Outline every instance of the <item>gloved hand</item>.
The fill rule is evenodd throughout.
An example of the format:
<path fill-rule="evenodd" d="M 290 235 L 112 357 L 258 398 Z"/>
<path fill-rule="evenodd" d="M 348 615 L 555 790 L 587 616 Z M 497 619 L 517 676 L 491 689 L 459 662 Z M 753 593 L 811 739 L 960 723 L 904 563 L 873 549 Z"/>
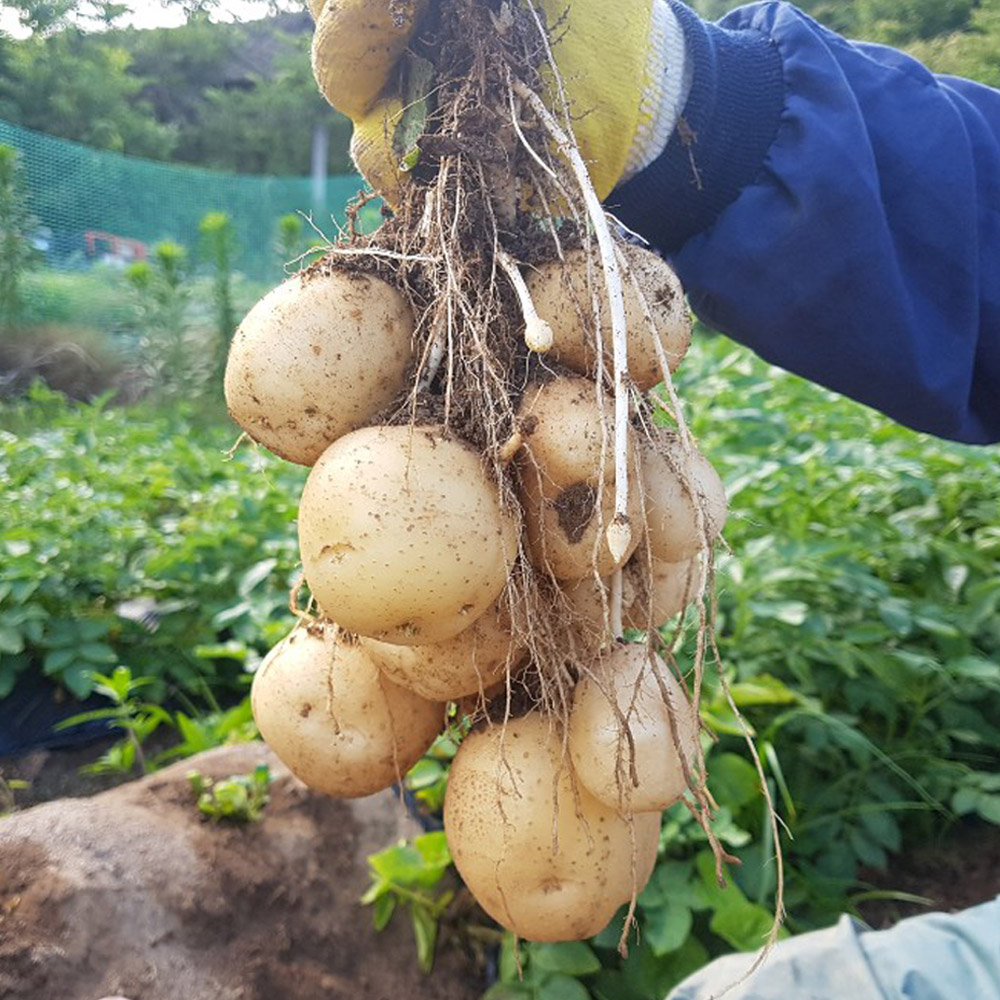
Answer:
<path fill-rule="evenodd" d="M 682 31 L 667 0 L 625 0 L 621 5 L 602 0 L 537 0 L 548 24 L 559 24 L 553 52 L 570 105 L 576 136 L 598 195 L 605 198 L 616 185 L 652 162 L 665 146 L 682 109 L 690 85 Z M 394 71 L 431 0 L 308 0 L 317 25 L 313 45 L 313 68 L 318 84 L 329 102 L 355 122 L 352 154 L 359 169 L 373 187 L 392 201 L 406 177 L 399 169 L 401 151 L 393 147 L 393 136 L 402 116 L 403 100 L 395 88 L 400 75 Z"/>

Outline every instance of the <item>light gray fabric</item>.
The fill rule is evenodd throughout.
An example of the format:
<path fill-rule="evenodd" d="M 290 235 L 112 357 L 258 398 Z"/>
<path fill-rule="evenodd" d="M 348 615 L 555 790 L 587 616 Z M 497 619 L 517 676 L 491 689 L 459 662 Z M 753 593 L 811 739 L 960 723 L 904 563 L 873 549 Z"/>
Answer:
<path fill-rule="evenodd" d="M 905 920 L 889 930 L 873 932 L 846 915 L 832 928 L 795 937 L 779 943 L 751 979 L 726 993 L 727 1000 L 1000 1000 L 1000 897 L 958 914 L 929 914 Z M 667 1000 L 713 1000 L 744 975 L 752 960 L 750 955 L 733 955 L 717 960 L 689 978 L 671 992 Z"/>

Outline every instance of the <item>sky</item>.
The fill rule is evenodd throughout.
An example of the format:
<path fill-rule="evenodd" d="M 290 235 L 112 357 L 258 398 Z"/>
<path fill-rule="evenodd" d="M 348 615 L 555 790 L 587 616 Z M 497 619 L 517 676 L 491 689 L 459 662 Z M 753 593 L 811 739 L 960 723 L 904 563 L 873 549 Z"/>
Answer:
<path fill-rule="evenodd" d="M 153 0 L 131 0 L 130 5 L 134 11 L 131 16 L 123 19 L 122 24 L 129 23 L 137 27 L 144 28 L 176 26 L 184 22 L 183 12 L 175 6 L 172 10 Z M 246 20 L 259 17 L 266 13 L 266 5 L 250 0 L 225 0 L 219 6 L 218 20 Z M 19 37 L 23 36 L 16 14 L 7 8 L 0 8 L 0 31 Z"/>

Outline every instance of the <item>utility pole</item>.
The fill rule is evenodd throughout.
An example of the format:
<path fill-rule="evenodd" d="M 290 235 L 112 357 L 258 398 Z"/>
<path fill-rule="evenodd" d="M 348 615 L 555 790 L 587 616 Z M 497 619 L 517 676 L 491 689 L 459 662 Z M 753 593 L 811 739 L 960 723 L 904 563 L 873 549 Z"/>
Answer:
<path fill-rule="evenodd" d="M 324 124 L 317 124 L 314 129 L 312 151 L 312 210 L 314 219 L 320 220 L 324 217 L 328 209 L 327 196 L 327 190 L 330 136 L 329 127 Z"/>

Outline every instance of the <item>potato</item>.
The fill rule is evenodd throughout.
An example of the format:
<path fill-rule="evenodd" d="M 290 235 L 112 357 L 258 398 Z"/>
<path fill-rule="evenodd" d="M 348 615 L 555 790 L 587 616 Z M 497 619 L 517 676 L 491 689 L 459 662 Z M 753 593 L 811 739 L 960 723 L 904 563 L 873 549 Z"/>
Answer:
<path fill-rule="evenodd" d="M 625 569 L 632 583 L 633 600 L 627 605 L 623 615 L 623 624 L 628 628 L 645 631 L 651 623 L 654 628 L 658 628 L 681 612 L 696 597 L 701 584 L 703 570 L 697 558 L 675 563 L 654 559 L 649 571 L 649 593 L 643 584 L 643 572 L 639 564 L 633 562 Z"/>
<path fill-rule="evenodd" d="M 684 690 L 661 659 L 650 655 L 645 645 L 619 646 L 599 660 L 575 690 L 569 725 L 569 750 L 578 779 L 604 806 L 636 812 L 657 811 L 667 808 L 681 796 L 688 784 L 673 737 L 669 711 L 653 671 L 655 664 L 668 693 L 679 742 L 690 772 L 696 771 L 698 720 Z M 633 785 L 631 775 L 632 753 L 619 712 L 626 717 L 634 748 L 634 764 L 639 783 Z"/>
<path fill-rule="evenodd" d="M 501 509 L 499 490 L 486 474 L 476 451 L 462 442 L 444 437 L 438 428 L 370 427 L 347 434 L 323 453 L 307 480 L 299 511 L 299 541 L 306 580 L 320 607 L 349 631 L 401 645 L 421 645 L 449 640 L 473 624 L 500 595 L 517 551 L 519 528 L 517 515 Z"/>
<path fill-rule="evenodd" d="M 628 513 L 633 527 L 631 543 L 620 559 L 615 560 L 603 536 L 614 515 L 614 492 L 615 472 L 612 452 L 614 403 L 605 396 L 603 415 L 591 383 L 578 377 L 560 377 L 527 390 L 519 410 L 519 425 L 525 441 L 519 459 L 522 501 L 531 561 L 539 568 L 548 568 L 558 580 L 577 580 L 593 572 L 596 548 L 598 573 L 608 575 L 625 562 L 635 550 L 641 538 L 641 504 L 637 490 L 631 490 Z M 606 425 L 607 456 L 601 469 Z"/>
<path fill-rule="evenodd" d="M 528 549 L 533 564 L 540 569 L 548 569 L 556 579 L 563 581 L 579 580 L 593 573 L 596 559 L 597 572 L 603 576 L 609 575 L 633 554 L 643 536 L 636 526 L 641 524 L 641 506 L 636 493 L 630 494 L 628 511 L 633 530 L 630 543 L 621 559 L 616 560 L 608 547 L 604 534 L 613 518 L 615 510 L 614 488 L 606 486 L 601 492 L 583 485 L 571 488 L 554 500 L 546 499 L 537 487 L 539 479 L 529 471 L 522 479 L 521 491 Z M 601 507 L 599 517 L 596 505 L 599 499 Z"/>
<path fill-rule="evenodd" d="M 573 613 L 574 621 L 570 627 L 590 645 L 596 647 L 611 638 L 605 623 L 605 602 L 611 601 L 611 579 L 603 579 L 599 582 L 592 575 L 577 580 L 562 583 L 561 590 Z M 636 594 L 630 569 L 634 563 L 630 560 L 623 575 L 623 608 L 629 609 L 635 600 Z"/>
<path fill-rule="evenodd" d="M 334 625 L 296 629 L 267 655 L 253 679 L 251 701 L 254 717 L 264 740 L 291 771 L 310 787 L 332 796 L 350 798 L 372 794 L 397 783 L 428 749 L 444 725 L 444 706 L 419 697 L 384 677 L 364 649 L 339 637 Z"/>
<path fill-rule="evenodd" d="M 527 284 L 538 313 L 552 328 L 554 340 L 550 355 L 573 371 L 590 376 L 595 375 L 597 354 L 585 254 L 582 249 L 567 253 L 565 263 L 557 261 L 542 265 L 528 276 Z M 622 248 L 649 305 L 671 372 L 678 367 L 690 345 L 692 324 L 679 280 L 667 264 L 655 254 L 642 248 L 630 245 Z M 651 388 L 662 380 L 662 372 L 651 334 L 640 303 L 630 280 L 624 282 L 629 374 L 642 391 Z M 609 371 L 613 369 L 613 359 L 611 319 L 601 272 L 595 268 L 594 279 L 601 304 L 601 335 L 604 346 L 604 364 Z"/>
<path fill-rule="evenodd" d="M 605 393 L 603 397 L 603 414 L 598 402 L 594 384 L 586 379 L 573 376 L 561 376 L 529 386 L 523 397 L 518 413 L 518 422 L 525 441 L 521 456 L 540 472 L 542 492 L 549 498 L 555 498 L 566 489 L 581 483 L 595 487 L 602 481 L 601 470 L 602 451 L 607 446 L 604 479 L 614 479 L 613 453 L 614 401 Z"/>
<path fill-rule="evenodd" d="M 584 939 L 601 931 L 624 902 L 645 886 L 655 863 L 659 833 L 659 815 L 645 814 L 629 820 L 597 801 L 574 777 L 571 765 L 564 759 L 561 736 L 550 718 L 534 711 L 505 725 L 471 733 L 463 742 L 452 765 L 444 809 L 445 830 L 451 853 L 462 879 L 488 914 L 515 934 L 530 941 L 559 941 Z"/>
<path fill-rule="evenodd" d="M 414 321 L 409 305 L 395 288 L 374 276 L 335 270 L 309 270 L 289 279 L 266 295 L 246 316 L 232 340 L 225 376 L 225 397 L 232 417 L 250 437 L 285 459 L 311 466 L 333 440 L 367 422 L 401 392 L 411 358 Z"/>
<path fill-rule="evenodd" d="M 682 562 L 695 555 L 720 534 L 726 522 L 727 510 L 725 491 L 719 475 L 707 460 L 697 451 L 686 455 L 678 438 L 667 444 L 665 455 L 646 443 L 642 448 L 642 462 L 646 517 L 649 548 L 654 558 L 666 562 Z M 690 493 L 685 489 L 675 468 L 685 470 L 703 514 L 707 539 L 698 529 L 695 503 Z"/>
<path fill-rule="evenodd" d="M 698 560 L 689 560 L 682 563 L 666 563 L 654 559 L 650 571 L 651 605 L 644 579 L 646 573 L 636 554 L 624 567 L 623 580 L 623 625 L 627 628 L 645 630 L 651 620 L 655 628 L 659 627 L 676 615 L 696 596 L 702 574 Z M 599 582 L 592 575 L 562 584 L 562 591 L 575 616 L 574 627 L 595 645 L 599 645 L 609 638 L 605 628 L 604 600 L 610 600 L 611 586 L 610 578 Z M 600 593 L 603 586 L 605 597 Z"/>
<path fill-rule="evenodd" d="M 404 646 L 371 639 L 360 639 L 361 643 L 384 673 L 395 682 L 428 699 L 439 701 L 451 701 L 483 692 L 504 677 L 506 669 L 514 669 L 523 658 L 525 652 L 512 635 L 508 613 L 495 603 L 467 629 L 454 638 L 440 643 L 417 646 Z"/>

